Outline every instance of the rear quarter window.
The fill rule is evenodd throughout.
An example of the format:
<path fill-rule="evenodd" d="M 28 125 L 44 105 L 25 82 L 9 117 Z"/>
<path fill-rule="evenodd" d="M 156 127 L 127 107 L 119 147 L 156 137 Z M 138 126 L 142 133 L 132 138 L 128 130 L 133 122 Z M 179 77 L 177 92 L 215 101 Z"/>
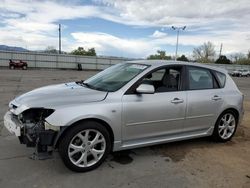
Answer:
<path fill-rule="evenodd" d="M 220 72 L 217 72 L 216 70 L 215 74 L 218 79 L 218 81 L 221 87 L 224 87 L 225 85 L 226 79 L 226 75 Z"/>

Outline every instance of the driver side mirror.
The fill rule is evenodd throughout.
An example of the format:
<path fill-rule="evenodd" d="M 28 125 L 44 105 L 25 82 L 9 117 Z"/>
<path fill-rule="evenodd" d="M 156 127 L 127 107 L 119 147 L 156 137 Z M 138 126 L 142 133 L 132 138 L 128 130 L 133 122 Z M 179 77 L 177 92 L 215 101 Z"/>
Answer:
<path fill-rule="evenodd" d="M 146 84 L 142 84 L 138 86 L 136 90 L 137 93 L 142 94 L 154 94 L 155 90 L 154 86 L 152 85 Z"/>

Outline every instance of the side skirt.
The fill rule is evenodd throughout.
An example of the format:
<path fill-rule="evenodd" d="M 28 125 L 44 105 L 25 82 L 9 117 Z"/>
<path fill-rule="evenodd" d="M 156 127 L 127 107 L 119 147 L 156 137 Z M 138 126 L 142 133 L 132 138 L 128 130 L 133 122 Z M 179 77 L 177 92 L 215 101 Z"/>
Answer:
<path fill-rule="evenodd" d="M 194 133 L 195 132 L 189 133 L 183 133 L 175 135 L 161 136 L 151 138 L 136 140 L 121 142 L 115 142 L 114 145 L 113 151 L 117 151 L 129 149 L 134 149 L 134 148 L 150 146 L 164 143 L 168 143 L 178 141 L 186 140 L 203 137 L 211 136 L 213 132 L 214 127 L 210 127 L 209 129 L 197 131 Z"/>

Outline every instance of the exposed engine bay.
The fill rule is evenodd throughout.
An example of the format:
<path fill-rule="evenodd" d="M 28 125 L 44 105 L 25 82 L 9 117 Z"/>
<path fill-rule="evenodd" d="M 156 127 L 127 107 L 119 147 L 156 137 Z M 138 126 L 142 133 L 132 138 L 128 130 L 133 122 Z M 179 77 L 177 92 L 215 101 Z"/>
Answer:
<path fill-rule="evenodd" d="M 48 151 L 48 147 L 53 146 L 54 142 L 54 140 L 58 131 L 56 130 L 52 130 L 49 125 L 45 120 L 45 118 L 52 114 L 55 111 L 52 109 L 36 108 L 32 108 L 27 110 L 26 110 L 17 116 L 13 114 L 18 120 L 21 124 L 21 136 L 19 136 L 19 139 L 22 144 L 26 144 L 27 147 L 35 147 L 36 149 L 36 155 L 38 155 L 41 153 L 46 154 Z"/>

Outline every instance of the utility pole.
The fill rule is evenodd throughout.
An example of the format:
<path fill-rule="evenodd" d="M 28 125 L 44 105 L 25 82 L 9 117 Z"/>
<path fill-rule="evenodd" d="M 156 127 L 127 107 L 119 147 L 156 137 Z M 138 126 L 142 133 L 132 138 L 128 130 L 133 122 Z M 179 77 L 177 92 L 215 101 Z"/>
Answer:
<path fill-rule="evenodd" d="M 59 24 L 59 54 L 61 54 L 61 24 Z"/>
<path fill-rule="evenodd" d="M 179 40 L 179 36 L 180 30 L 185 30 L 186 28 L 186 26 L 182 27 L 178 27 L 172 26 L 173 31 L 174 30 L 177 30 L 177 36 L 176 47 L 175 58 L 175 62 L 177 60 L 178 46 Z"/>
<path fill-rule="evenodd" d="M 223 43 L 221 43 L 220 50 L 219 57 L 221 57 L 222 51 Z"/>

